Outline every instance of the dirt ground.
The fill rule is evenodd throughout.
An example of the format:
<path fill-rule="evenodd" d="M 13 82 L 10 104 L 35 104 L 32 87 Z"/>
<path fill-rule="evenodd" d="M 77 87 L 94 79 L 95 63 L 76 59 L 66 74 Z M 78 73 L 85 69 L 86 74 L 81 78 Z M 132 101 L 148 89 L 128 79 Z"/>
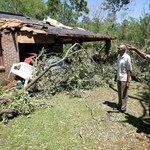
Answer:
<path fill-rule="evenodd" d="M 113 144 L 113 149 L 126 150 L 149 150 L 150 148 L 150 140 L 146 137 L 149 132 L 150 134 L 150 129 L 149 122 L 150 124 L 149 113 L 149 102 L 149 98 L 147 86 L 143 84 L 135 82 L 131 82 L 131 85 L 129 91 L 129 95 L 127 107 L 127 111 L 124 113 L 119 113 L 116 109 L 116 104 L 118 100 L 116 84 L 112 87 L 110 93 L 106 90 L 106 94 L 104 91 L 101 93 L 95 91 L 92 95 L 100 99 L 100 104 L 103 109 L 105 112 L 101 119 L 103 125 L 106 124 L 106 130 L 105 139 L 107 136 L 107 141 L 105 144 L 109 143 L 108 144 L 109 146 L 104 145 L 104 149 L 110 149 L 110 144 L 111 140 Z M 114 145 L 114 141 L 116 141 L 115 143 Z"/>

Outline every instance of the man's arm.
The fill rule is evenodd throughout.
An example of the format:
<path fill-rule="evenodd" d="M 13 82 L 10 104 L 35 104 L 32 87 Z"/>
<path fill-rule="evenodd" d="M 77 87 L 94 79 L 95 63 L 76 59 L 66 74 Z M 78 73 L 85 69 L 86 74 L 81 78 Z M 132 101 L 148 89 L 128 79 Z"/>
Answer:
<path fill-rule="evenodd" d="M 147 59 L 148 58 L 146 53 L 145 53 L 141 51 L 135 47 L 131 45 L 127 45 L 128 49 L 132 51 L 134 51 L 141 57 L 145 59 Z"/>
<path fill-rule="evenodd" d="M 127 86 L 126 84 L 127 88 L 129 88 L 130 84 L 131 72 L 129 69 L 127 72 Z"/>
<path fill-rule="evenodd" d="M 127 72 L 127 82 L 130 82 L 131 76 L 131 71 L 129 69 Z"/>

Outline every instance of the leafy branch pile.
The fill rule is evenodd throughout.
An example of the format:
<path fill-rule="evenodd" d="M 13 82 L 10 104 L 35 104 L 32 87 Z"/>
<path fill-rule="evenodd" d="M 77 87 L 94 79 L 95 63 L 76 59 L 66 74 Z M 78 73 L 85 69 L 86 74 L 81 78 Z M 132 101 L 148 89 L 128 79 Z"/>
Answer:
<path fill-rule="evenodd" d="M 65 64 L 62 70 L 61 68 L 58 73 L 54 73 L 51 68 L 43 77 L 38 80 L 34 86 L 32 86 L 32 90 L 38 90 L 44 92 L 44 95 L 55 94 L 63 91 L 76 93 L 77 94 L 76 92 L 80 92 L 80 90 L 90 89 L 96 86 L 111 84 L 112 80 L 114 77 L 114 69 L 113 65 L 106 64 L 105 66 L 101 61 L 101 63 L 97 63 L 93 60 L 91 55 L 89 54 L 87 50 L 83 49 L 84 50 L 79 51 L 79 53 L 75 53 L 66 59 L 65 60 Z M 36 62 L 37 69 L 35 75 L 36 76 L 38 76 L 44 69 L 40 66 L 45 66 L 46 58 L 47 60 L 47 55 L 43 54 L 41 58 L 38 62 L 39 63 Z M 57 56 L 53 56 L 54 59 Z"/>
<path fill-rule="evenodd" d="M 8 118 L 12 118 L 18 115 L 27 115 L 34 111 L 35 107 L 34 109 L 34 103 L 33 105 L 34 101 L 33 100 L 28 93 L 29 92 L 20 93 L 19 94 L 18 89 L 14 89 L 16 90 L 6 91 L 1 90 L 0 103 L 0 120 L 4 120 L 2 121 L 7 122 Z"/>
<path fill-rule="evenodd" d="M 19 115 L 28 115 L 30 114 L 37 109 L 45 107 L 47 108 L 52 107 L 50 103 L 48 103 L 46 99 L 44 99 L 42 95 L 37 95 L 31 96 L 33 95 L 28 92 L 23 92 L 17 91 L 20 89 L 13 89 L 6 91 L 0 89 L 0 121 L 4 121 L 2 122 L 7 123 L 9 118 L 10 119 L 11 119 L 18 116 Z"/>
<path fill-rule="evenodd" d="M 112 64 L 110 65 L 109 63 L 105 64 L 102 62 L 97 63 L 93 60 L 92 55 L 95 52 L 89 52 L 82 47 L 78 50 L 72 49 L 72 51 L 65 60 L 65 65 L 57 73 L 53 71 L 53 67 L 51 68 L 40 78 L 30 87 L 29 91 L 23 92 L 21 92 L 17 89 L 6 91 L 1 90 L 0 103 L 0 116 L 1 120 L 7 122 L 7 119 L 13 117 L 17 115 L 27 115 L 31 113 L 36 109 L 43 107 L 49 107 L 50 105 L 42 96 L 49 96 L 58 93 L 62 92 L 66 92 L 74 96 L 81 96 L 81 91 L 93 88 L 93 87 L 105 85 L 110 85 L 114 77 L 114 68 Z M 39 56 L 33 63 L 35 68 L 34 75 L 34 79 L 41 74 L 41 72 L 45 71 L 47 64 L 46 65 L 47 59 L 54 58 L 57 56 L 46 57 L 49 56 L 44 52 L 46 51 L 44 48 Z M 34 94 L 35 90 L 38 91 L 39 94 Z M 30 90 L 31 93 L 29 94 Z"/>

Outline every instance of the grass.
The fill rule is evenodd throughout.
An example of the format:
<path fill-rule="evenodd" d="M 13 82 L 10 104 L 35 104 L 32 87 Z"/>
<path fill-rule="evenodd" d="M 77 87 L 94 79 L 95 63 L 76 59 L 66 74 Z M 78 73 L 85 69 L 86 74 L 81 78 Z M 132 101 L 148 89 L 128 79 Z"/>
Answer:
<path fill-rule="evenodd" d="M 105 87 L 101 87 L 88 91 L 84 91 L 81 98 L 71 98 L 65 94 L 61 94 L 51 97 L 47 100 L 51 107 L 37 110 L 29 116 L 20 116 L 12 120 L 7 124 L 0 123 L 0 150 L 68 150 L 143 150 L 150 149 L 150 140 L 146 138 L 145 134 L 148 130 L 147 125 L 147 104 L 146 89 L 141 84 L 132 82 L 130 87 L 128 104 L 127 109 L 127 113 L 124 114 L 116 112 L 118 111 L 113 108 L 117 102 L 117 98 L 116 85 L 111 88 Z"/>

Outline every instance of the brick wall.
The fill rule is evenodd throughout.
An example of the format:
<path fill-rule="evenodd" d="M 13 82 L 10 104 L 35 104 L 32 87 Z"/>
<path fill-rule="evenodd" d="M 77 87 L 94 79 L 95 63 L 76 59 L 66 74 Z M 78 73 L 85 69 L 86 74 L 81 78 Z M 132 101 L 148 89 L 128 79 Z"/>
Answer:
<path fill-rule="evenodd" d="M 0 73 L 0 82 L 4 81 L 8 81 L 13 79 L 13 77 L 12 75 L 10 79 L 8 79 L 8 75 L 11 67 L 13 63 L 18 63 L 19 61 L 19 52 L 17 46 L 16 37 L 15 39 L 15 34 L 11 33 L 2 33 L 1 41 L 3 52 L 4 62 L 4 66 L 5 70 L 1 72 Z"/>

